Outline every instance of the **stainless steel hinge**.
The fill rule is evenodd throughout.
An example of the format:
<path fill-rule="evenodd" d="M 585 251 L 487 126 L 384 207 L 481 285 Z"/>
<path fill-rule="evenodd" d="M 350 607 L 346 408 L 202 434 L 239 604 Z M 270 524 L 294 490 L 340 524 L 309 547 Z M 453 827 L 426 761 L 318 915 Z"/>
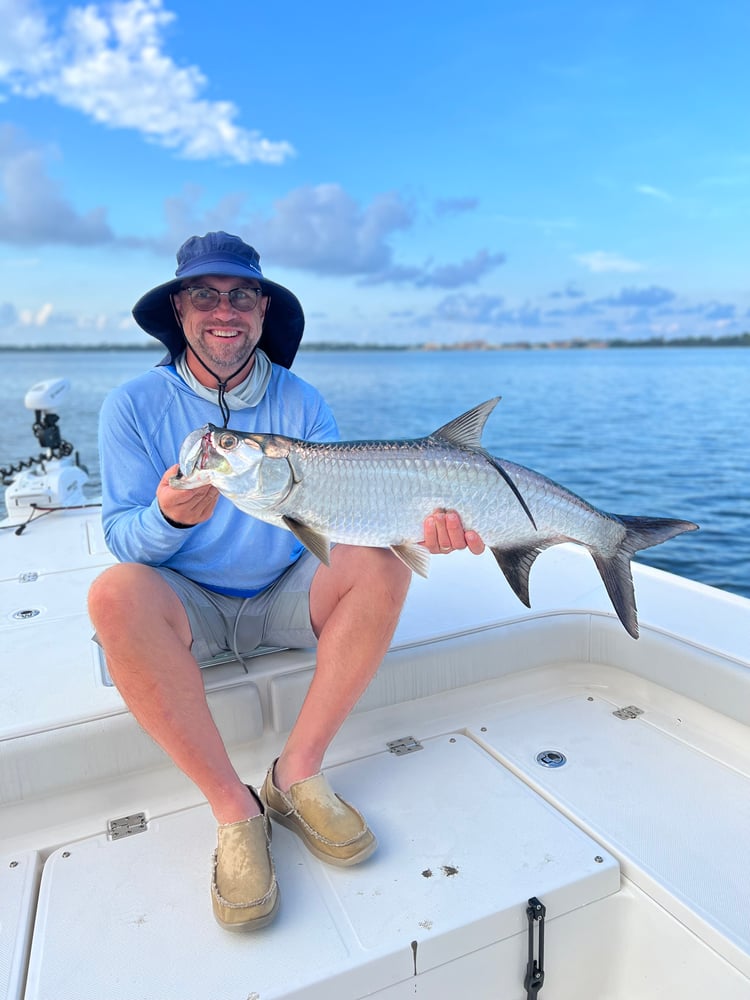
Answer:
<path fill-rule="evenodd" d="M 389 751 L 396 755 L 402 755 L 418 751 L 423 749 L 422 744 L 413 737 L 409 736 L 390 741 L 386 744 Z"/>
<path fill-rule="evenodd" d="M 614 711 L 612 714 L 617 718 L 625 720 L 634 719 L 643 714 L 643 710 L 633 705 L 626 706 Z"/>
<path fill-rule="evenodd" d="M 140 812 L 126 816 L 109 820 L 107 824 L 107 835 L 109 840 L 118 840 L 147 830 L 147 821 L 145 812 Z"/>

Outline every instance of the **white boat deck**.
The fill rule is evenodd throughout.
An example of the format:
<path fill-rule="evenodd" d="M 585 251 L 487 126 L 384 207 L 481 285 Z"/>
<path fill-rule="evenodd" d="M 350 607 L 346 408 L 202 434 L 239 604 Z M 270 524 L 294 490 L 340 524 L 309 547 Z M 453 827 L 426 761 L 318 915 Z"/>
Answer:
<path fill-rule="evenodd" d="M 107 680 L 81 604 L 89 582 L 109 559 L 99 542 L 95 518 L 71 515 L 79 572 L 61 577 L 72 556 L 43 543 L 50 527 L 43 519 L 18 537 L 1 537 L 0 632 L 13 657 L 4 659 L 0 725 L 0 998 L 33 1000 L 109 998 L 302 1000 L 423 997 L 522 998 L 527 942 L 525 906 L 536 895 L 547 907 L 545 1000 L 750 997 L 750 857 L 744 848 L 750 826 L 750 603 L 641 567 L 636 582 L 642 637 L 632 641 L 613 617 L 589 555 L 574 548 L 545 552 L 532 572 L 532 613 L 516 602 L 491 558 L 435 558 L 431 581 L 416 580 L 392 651 L 326 759 L 334 786 L 364 811 L 379 837 L 380 849 L 366 864 L 349 870 L 332 870 L 308 855 L 285 829 L 275 826 L 273 846 L 283 898 L 278 920 L 256 935 L 229 935 L 213 923 L 207 890 L 215 824 L 196 791 L 138 729 Z M 314 655 L 303 649 L 254 657 L 249 675 L 234 661 L 211 667 L 204 674 L 212 708 L 241 775 L 257 784 L 280 747 L 306 689 Z M 107 821 L 143 811 L 147 829 L 118 841 L 107 837 Z M 399 737 L 414 737 L 423 748 L 398 757 L 386 745 Z M 566 755 L 560 768 L 541 767 L 536 757 L 547 750 Z"/>

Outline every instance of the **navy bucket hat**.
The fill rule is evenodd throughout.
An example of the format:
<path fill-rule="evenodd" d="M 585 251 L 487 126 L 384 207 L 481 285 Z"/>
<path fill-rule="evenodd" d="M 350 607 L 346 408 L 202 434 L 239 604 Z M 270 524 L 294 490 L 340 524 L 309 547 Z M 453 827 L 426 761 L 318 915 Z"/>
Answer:
<path fill-rule="evenodd" d="M 237 236 L 220 231 L 189 238 L 177 251 L 177 268 L 175 278 L 154 288 L 141 297 L 133 309 L 133 316 L 140 327 L 163 344 L 169 353 L 162 363 L 171 362 L 184 350 L 186 342 L 170 297 L 182 287 L 185 279 L 211 275 L 226 276 L 257 280 L 270 300 L 263 326 L 263 331 L 258 345 L 273 362 L 287 368 L 291 366 L 300 343 L 304 328 L 304 314 L 298 299 L 286 288 L 265 278 L 261 271 L 259 253 Z"/>

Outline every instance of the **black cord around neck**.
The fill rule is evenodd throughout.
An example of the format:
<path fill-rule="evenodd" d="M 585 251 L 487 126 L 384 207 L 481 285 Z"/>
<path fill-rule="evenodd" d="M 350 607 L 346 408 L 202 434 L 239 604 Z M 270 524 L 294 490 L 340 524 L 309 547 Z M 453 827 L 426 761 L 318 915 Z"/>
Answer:
<path fill-rule="evenodd" d="M 211 376 L 216 379 L 217 383 L 218 397 L 218 405 L 220 409 L 223 421 L 222 425 L 225 429 L 228 425 L 230 414 L 230 410 L 226 402 L 225 397 L 227 386 L 229 382 L 242 372 L 242 371 L 254 357 L 256 347 L 253 348 L 248 356 L 239 367 L 223 381 L 205 362 L 190 344 L 186 342 L 187 348 L 191 351 L 196 359 Z"/>

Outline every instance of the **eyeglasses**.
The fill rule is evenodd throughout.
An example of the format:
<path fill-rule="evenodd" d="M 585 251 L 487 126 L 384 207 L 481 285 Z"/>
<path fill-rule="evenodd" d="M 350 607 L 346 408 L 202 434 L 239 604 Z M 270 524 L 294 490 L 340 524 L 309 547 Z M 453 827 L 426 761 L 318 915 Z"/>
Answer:
<path fill-rule="evenodd" d="M 227 296 L 230 304 L 239 311 L 246 312 L 253 311 L 263 294 L 262 288 L 250 287 L 237 287 L 224 292 L 208 286 L 189 286 L 180 290 L 188 294 L 192 305 L 199 311 L 211 311 L 218 307 L 221 296 Z"/>

